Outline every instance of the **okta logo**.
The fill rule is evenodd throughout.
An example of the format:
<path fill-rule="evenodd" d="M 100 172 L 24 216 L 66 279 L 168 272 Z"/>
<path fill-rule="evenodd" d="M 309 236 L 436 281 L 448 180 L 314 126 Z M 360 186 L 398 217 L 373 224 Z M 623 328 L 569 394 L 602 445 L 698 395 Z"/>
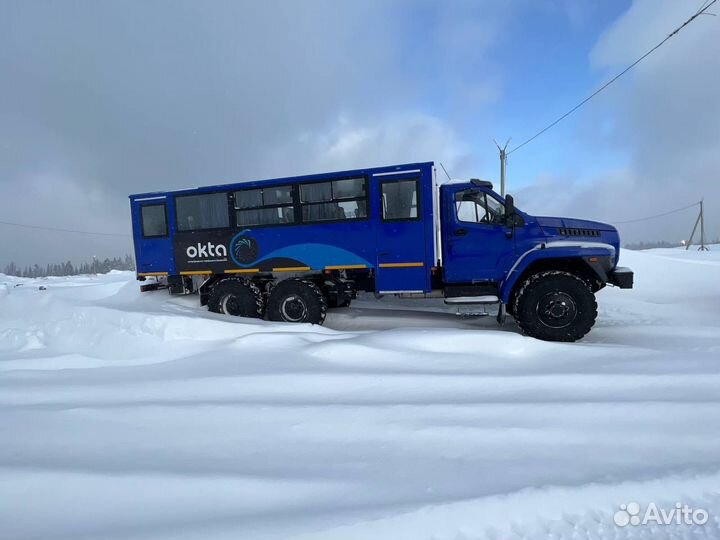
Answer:
<path fill-rule="evenodd" d="M 188 257 L 193 259 L 198 258 L 221 257 L 227 257 L 227 249 L 224 245 L 220 244 L 217 245 L 210 242 L 203 244 L 199 243 L 195 246 L 189 246 L 186 250 L 186 254 Z"/>

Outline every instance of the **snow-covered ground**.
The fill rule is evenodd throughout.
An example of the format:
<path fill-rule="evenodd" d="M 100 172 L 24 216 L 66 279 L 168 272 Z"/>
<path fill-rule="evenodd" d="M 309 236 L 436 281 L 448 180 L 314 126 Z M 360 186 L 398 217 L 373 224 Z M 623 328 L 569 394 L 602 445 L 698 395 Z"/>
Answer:
<path fill-rule="evenodd" d="M 551 344 L 519 335 L 512 323 L 499 329 L 493 318 L 462 320 L 446 310 L 410 311 L 425 304 L 366 299 L 329 315 L 324 328 L 219 317 L 199 307 L 196 297 L 174 298 L 161 291 L 141 295 L 131 273 L 31 281 L 0 276 L 0 539 L 355 539 L 720 538 L 720 245 L 708 253 L 678 250 L 622 251 L 623 264 L 636 270 L 636 288 L 630 291 L 607 288 L 599 294 L 600 316 L 595 328 L 581 343 Z M 613 514 L 630 501 L 672 509 L 677 502 L 709 511 L 705 526 L 614 525 Z"/>

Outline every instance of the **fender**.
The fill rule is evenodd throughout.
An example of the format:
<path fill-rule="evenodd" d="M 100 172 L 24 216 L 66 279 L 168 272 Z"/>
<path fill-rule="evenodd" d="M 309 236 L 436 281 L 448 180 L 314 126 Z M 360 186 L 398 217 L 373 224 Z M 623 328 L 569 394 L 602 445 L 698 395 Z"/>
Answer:
<path fill-rule="evenodd" d="M 530 265 L 539 260 L 556 259 L 576 259 L 594 256 L 615 258 L 615 249 L 613 245 L 596 242 L 587 242 L 556 241 L 552 242 L 541 243 L 519 256 L 504 278 L 500 285 L 500 298 L 503 303 L 509 303 L 511 291 L 522 274 Z"/>

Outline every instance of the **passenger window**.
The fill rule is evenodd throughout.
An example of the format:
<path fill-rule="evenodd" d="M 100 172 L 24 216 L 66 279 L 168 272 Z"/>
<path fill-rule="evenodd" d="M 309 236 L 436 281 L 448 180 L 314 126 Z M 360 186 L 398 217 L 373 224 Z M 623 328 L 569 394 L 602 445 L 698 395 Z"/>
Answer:
<path fill-rule="evenodd" d="M 191 231 L 229 227 L 229 221 L 228 198 L 227 193 L 213 193 L 197 195 L 178 196 L 175 200 L 178 231 Z"/>
<path fill-rule="evenodd" d="M 458 221 L 467 223 L 490 224 L 502 224 L 504 221 L 504 207 L 496 200 L 485 193 L 475 190 L 460 191 L 456 193 L 455 198 L 456 211 Z"/>
<path fill-rule="evenodd" d="M 300 188 L 301 198 L 301 202 L 323 202 L 332 200 L 332 185 L 330 181 L 321 183 L 301 184 Z"/>
<path fill-rule="evenodd" d="M 168 232 L 167 229 L 166 206 L 165 204 L 156 204 L 152 205 L 146 205 L 141 207 L 141 213 L 142 231 L 144 237 L 162 237 L 167 236 Z"/>
<path fill-rule="evenodd" d="M 291 208 L 266 208 L 236 211 L 237 226 L 242 226 L 273 225 L 290 223 L 294 222 L 294 210 Z"/>
<path fill-rule="evenodd" d="M 238 191 L 234 193 L 237 226 L 243 227 L 254 226 L 290 224 L 295 222 L 295 212 L 293 204 L 292 186 L 284 185 Z"/>
<path fill-rule="evenodd" d="M 235 208 L 237 209 L 258 207 L 263 206 L 262 197 L 262 189 L 252 189 L 236 192 L 235 193 Z"/>
<path fill-rule="evenodd" d="M 278 204 L 292 204 L 292 190 L 291 186 L 278 186 L 280 187 L 263 188 L 263 202 L 265 205 Z"/>
<path fill-rule="evenodd" d="M 303 221 L 309 222 L 314 221 L 339 220 L 363 218 L 367 218 L 367 203 L 362 199 L 357 201 L 343 201 L 315 204 L 307 204 L 303 205 Z"/>
<path fill-rule="evenodd" d="M 419 197 L 418 180 L 402 180 L 400 181 L 386 182 L 381 184 L 382 216 L 384 220 L 398 220 L 417 219 L 419 215 L 419 207 L 418 203 Z"/>
<path fill-rule="evenodd" d="M 365 178 L 353 178 L 351 179 L 337 180 L 332 182 L 333 199 L 340 199 L 360 197 L 365 197 Z"/>
<path fill-rule="evenodd" d="M 346 220 L 368 218 L 366 181 L 364 177 L 353 178 L 303 184 L 300 185 L 300 197 L 302 204 L 302 218 L 303 222 Z"/>

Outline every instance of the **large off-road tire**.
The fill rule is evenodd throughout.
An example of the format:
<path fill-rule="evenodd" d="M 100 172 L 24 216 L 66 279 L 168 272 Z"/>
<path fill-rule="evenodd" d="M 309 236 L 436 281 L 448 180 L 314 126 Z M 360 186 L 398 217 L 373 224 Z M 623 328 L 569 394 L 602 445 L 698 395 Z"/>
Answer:
<path fill-rule="evenodd" d="M 529 336 L 548 341 L 574 342 L 586 335 L 594 325 L 597 315 L 597 304 L 593 292 L 585 281 L 573 274 L 562 271 L 546 271 L 529 276 L 515 295 L 512 310 L 513 315 L 521 329 Z"/>
<path fill-rule="evenodd" d="M 291 278 L 279 282 L 270 292 L 267 305 L 267 314 L 269 319 L 273 321 L 290 322 L 302 322 L 316 324 L 322 324 L 325 319 L 327 308 L 326 300 L 320 288 L 310 280 Z"/>
<path fill-rule="evenodd" d="M 225 278 L 213 286 L 208 298 L 208 306 L 210 311 L 229 315 L 256 318 L 262 318 L 264 313 L 264 299 L 262 293 L 257 285 L 251 281 L 238 278 Z"/>

